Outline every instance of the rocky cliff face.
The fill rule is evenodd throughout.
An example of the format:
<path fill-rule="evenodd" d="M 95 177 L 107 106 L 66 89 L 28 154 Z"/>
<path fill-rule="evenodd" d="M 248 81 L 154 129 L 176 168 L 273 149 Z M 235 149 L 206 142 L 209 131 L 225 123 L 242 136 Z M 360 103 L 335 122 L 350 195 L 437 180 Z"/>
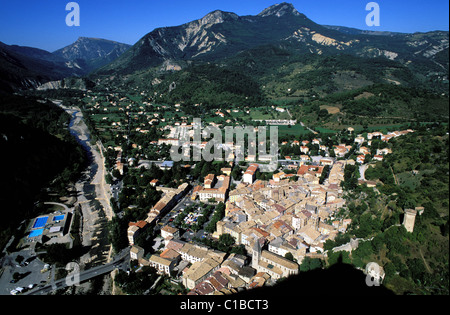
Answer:
<path fill-rule="evenodd" d="M 357 39 L 345 40 L 340 40 L 330 37 L 323 35 L 316 31 L 306 27 L 302 27 L 295 31 L 292 36 L 288 37 L 286 40 L 290 40 L 298 42 L 303 43 L 313 51 L 315 51 L 318 53 L 322 51 L 319 46 L 330 47 L 334 48 L 338 50 L 344 50 L 359 43 L 361 41 Z"/>
<path fill-rule="evenodd" d="M 441 52 L 449 49 L 449 37 L 448 32 L 431 32 L 429 33 L 425 33 L 409 34 L 406 36 L 407 40 L 407 45 L 415 50 L 415 54 L 421 55 L 427 58 L 430 58 Z"/>
<path fill-rule="evenodd" d="M 187 65 L 201 63 L 225 64 L 227 60 L 247 51 L 269 46 L 285 49 L 297 55 L 315 55 L 330 56 L 342 54 L 367 58 L 387 58 L 420 73 L 423 78 L 433 77 L 442 82 L 448 78 L 448 57 L 449 45 L 448 32 L 437 32 L 410 34 L 383 32 L 370 32 L 336 26 L 322 26 L 309 19 L 291 4 L 285 2 L 269 7 L 256 16 L 239 16 L 233 13 L 216 10 L 199 19 L 179 26 L 158 28 L 146 35 L 131 47 L 127 45 L 107 40 L 81 37 L 75 43 L 52 53 L 21 47 L 12 48 L 8 46 L 2 57 L 0 48 L 1 85 L 11 85 L 8 80 L 21 87 L 33 87 L 49 81 L 53 81 L 72 76 L 82 76 L 94 71 L 91 76 L 95 81 L 114 77 L 115 84 L 122 85 L 123 78 L 128 79 L 135 74 L 153 79 L 162 72 L 183 70 Z"/>
<path fill-rule="evenodd" d="M 222 24 L 232 23 L 239 21 L 240 17 L 234 13 L 230 13 L 217 10 L 208 14 L 202 18 L 185 24 L 178 27 L 166 27 L 156 29 L 139 40 L 135 45 L 115 62 L 99 71 L 105 73 L 111 70 L 116 71 L 132 72 L 150 67 L 156 67 L 168 61 L 185 60 L 194 59 L 203 55 L 213 52 L 219 47 L 228 44 L 228 40 L 218 26 Z"/>
<path fill-rule="evenodd" d="M 259 16 L 238 16 L 237 14 L 218 10 L 212 12 L 200 19 L 175 27 L 169 27 L 159 28 L 146 35 L 140 40 L 126 53 L 117 60 L 99 71 L 99 73 L 108 73 L 115 71 L 130 73 L 145 68 L 156 67 L 168 60 L 212 60 L 231 55 L 240 51 L 273 41 L 279 40 L 294 30 L 293 24 L 301 24 L 305 21 L 310 22 L 305 16 L 301 14 L 290 4 L 283 3 L 266 9 Z M 279 25 L 274 26 L 271 21 L 273 17 L 281 19 Z"/>
<path fill-rule="evenodd" d="M 37 90 L 46 91 L 44 90 L 66 89 L 73 89 L 78 90 L 85 91 L 93 87 L 94 86 L 93 82 L 83 78 L 67 78 L 69 79 L 64 79 L 60 80 L 47 82 L 43 84 L 38 85 L 36 88 Z"/>
<path fill-rule="evenodd" d="M 407 34 L 384 32 L 370 32 L 342 27 L 327 27 L 316 24 L 305 16 L 297 11 L 293 5 L 286 2 L 269 7 L 256 16 L 239 16 L 233 13 L 216 10 L 200 19 L 175 27 L 159 28 L 148 34 L 114 62 L 98 71 L 97 74 L 111 74 L 116 73 L 127 74 L 152 68 L 157 69 L 167 61 L 180 65 L 187 62 L 198 61 L 215 62 L 232 56 L 243 51 L 265 45 L 289 46 L 301 53 L 322 54 L 339 54 L 343 53 L 368 58 L 385 57 L 389 59 L 398 61 L 405 65 L 412 63 L 419 59 L 432 59 L 432 63 L 441 68 L 446 66 L 443 56 L 448 50 L 448 32 L 434 32 L 423 34 Z"/>

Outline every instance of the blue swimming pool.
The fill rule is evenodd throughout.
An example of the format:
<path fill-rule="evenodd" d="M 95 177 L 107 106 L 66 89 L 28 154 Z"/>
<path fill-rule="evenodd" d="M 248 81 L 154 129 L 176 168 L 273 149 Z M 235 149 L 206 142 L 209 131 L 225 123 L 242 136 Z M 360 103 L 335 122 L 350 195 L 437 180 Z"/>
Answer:
<path fill-rule="evenodd" d="M 40 217 L 36 219 L 32 228 L 34 229 L 35 228 L 41 228 L 45 226 L 47 222 L 48 218 L 48 216 L 46 217 Z"/>
<path fill-rule="evenodd" d="M 53 219 L 53 221 L 60 221 L 64 220 L 65 215 L 57 215 L 59 216 L 55 216 Z"/>
<path fill-rule="evenodd" d="M 42 228 L 40 229 L 38 229 L 31 231 L 28 237 L 29 238 L 30 238 L 34 237 L 39 236 L 43 233 L 44 229 Z"/>

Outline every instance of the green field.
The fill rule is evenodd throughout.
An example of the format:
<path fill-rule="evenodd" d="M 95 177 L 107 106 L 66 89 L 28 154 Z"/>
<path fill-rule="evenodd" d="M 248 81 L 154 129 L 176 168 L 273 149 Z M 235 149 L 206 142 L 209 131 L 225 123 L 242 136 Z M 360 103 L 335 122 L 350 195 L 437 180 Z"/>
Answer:
<path fill-rule="evenodd" d="M 283 125 L 281 126 L 277 126 L 278 128 L 279 136 L 280 138 L 286 136 L 298 136 L 310 133 L 310 131 L 300 125 L 288 126 Z"/>
<path fill-rule="evenodd" d="M 315 130 L 320 133 L 333 133 L 333 134 L 337 132 L 334 130 L 329 129 L 321 127 L 316 127 Z"/>

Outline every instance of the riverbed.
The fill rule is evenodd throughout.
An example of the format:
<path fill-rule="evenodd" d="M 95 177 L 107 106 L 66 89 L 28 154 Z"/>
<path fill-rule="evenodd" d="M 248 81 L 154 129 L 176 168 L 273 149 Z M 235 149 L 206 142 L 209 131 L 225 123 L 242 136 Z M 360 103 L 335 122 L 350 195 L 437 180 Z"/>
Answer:
<path fill-rule="evenodd" d="M 92 144 L 89 130 L 83 119 L 83 114 L 79 108 L 73 107 L 66 107 L 59 101 L 53 102 L 71 115 L 71 120 L 69 126 L 69 130 L 71 134 L 83 148 L 87 153 L 89 160 L 89 165 L 82 175 L 80 179 L 75 185 L 77 193 L 77 200 L 74 206 L 80 205 L 83 217 L 81 237 L 82 245 L 91 249 L 79 259 L 81 264 L 87 267 L 108 262 L 111 257 L 111 246 L 108 240 L 107 222 L 113 217 L 113 212 L 109 204 L 110 196 L 110 187 L 105 183 L 104 176 L 105 176 L 103 155 L 97 144 Z"/>

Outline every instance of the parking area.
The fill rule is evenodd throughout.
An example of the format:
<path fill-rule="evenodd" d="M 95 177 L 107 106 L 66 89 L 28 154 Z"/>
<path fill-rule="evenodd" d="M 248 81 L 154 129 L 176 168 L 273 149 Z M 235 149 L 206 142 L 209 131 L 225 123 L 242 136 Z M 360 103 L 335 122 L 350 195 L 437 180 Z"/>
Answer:
<path fill-rule="evenodd" d="M 191 212 L 186 215 L 185 211 L 180 218 L 184 218 L 181 221 L 184 232 L 181 236 L 182 239 L 189 242 L 196 238 L 201 239 L 207 237 L 208 233 L 203 229 L 207 226 L 213 215 L 215 207 L 204 204 L 199 204 L 190 208 Z"/>
<path fill-rule="evenodd" d="M 0 276 L 0 295 L 10 295 L 12 291 L 19 287 L 24 289 L 21 293 L 27 290 L 30 285 L 33 287 L 42 286 L 51 280 L 51 267 L 45 264 L 29 251 L 22 251 L 10 254 L 4 257 L 2 272 Z"/>
<path fill-rule="evenodd" d="M 165 217 L 160 220 L 159 224 L 160 228 L 161 228 L 168 224 L 173 222 L 177 216 L 187 208 L 193 205 L 198 204 L 198 201 L 194 201 L 190 198 L 190 194 L 187 194 Z"/>
<path fill-rule="evenodd" d="M 180 235 L 182 240 L 189 242 L 193 240 L 193 238 L 201 238 L 205 237 L 205 232 L 203 228 L 208 223 L 211 218 L 213 210 L 206 220 L 206 223 L 197 231 L 193 231 L 192 226 L 197 224 L 198 221 L 201 216 L 203 211 L 207 205 L 202 203 L 197 200 L 192 200 L 190 194 L 188 194 L 158 223 L 158 228 L 160 229 L 165 226 L 168 225 L 179 228 L 182 235 Z M 185 215 L 187 209 L 191 210 L 189 214 Z M 184 223 L 180 226 L 180 220 Z M 183 218 L 182 220 L 179 218 Z"/>

